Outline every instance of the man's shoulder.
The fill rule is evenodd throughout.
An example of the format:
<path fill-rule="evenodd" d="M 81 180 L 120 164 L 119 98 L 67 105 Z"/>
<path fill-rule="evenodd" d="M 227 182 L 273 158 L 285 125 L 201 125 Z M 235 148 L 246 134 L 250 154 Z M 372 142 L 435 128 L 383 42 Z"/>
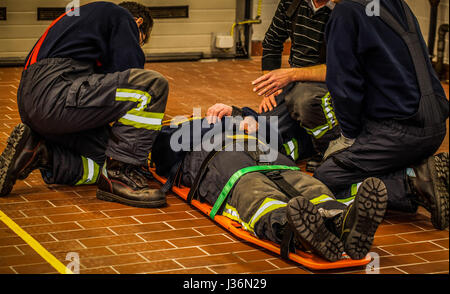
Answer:
<path fill-rule="evenodd" d="M 111 17 L 126 16 L 130 16 L 130 13 L 124 8 L 114 3 L 105 1 L 95 1 L 97 2 L 92 2 L 85 5 L 84 6 L 85 8 L 99 11 L 103 14 Z"/>

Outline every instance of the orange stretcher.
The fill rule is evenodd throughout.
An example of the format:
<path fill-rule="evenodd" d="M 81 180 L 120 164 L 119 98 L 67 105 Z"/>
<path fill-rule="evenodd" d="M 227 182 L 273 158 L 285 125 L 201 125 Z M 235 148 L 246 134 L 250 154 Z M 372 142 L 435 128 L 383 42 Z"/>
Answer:
<path fill-rule="evenodd" d="M 295 253 L 289 253 L 289 259 L 308 268 L 315 270 L 324 270 L 363 266 L 368 264 L 371 260 L 369 253 L 364 259 L 358 260 L 353 260 L 346 256 L 341 260 L 334 262 L 327 261 L 317 256 L 297 249 Z M 215 215 L 213 220 L 234 235 L 239 238 L 259 246 L 277 254 L 280 255 L 281 251 L 279 245 L 271 241 L 259 239 L 243 229 L 239 223 L 221 215 Z M 209 216 L 212 209 L 212 206 L 206 203 L 202 203 L 198 200 L 192 199 L 191 204 L 206 215 Z M 179 187 L 173 186 L 172 191 L 181 198 L 186 201 L 190 190 L 188 187 Z M 168 180 L 156 174 L 155 169 L 150 167 L 150 170 L 156 180 L 163 184 Z"/>

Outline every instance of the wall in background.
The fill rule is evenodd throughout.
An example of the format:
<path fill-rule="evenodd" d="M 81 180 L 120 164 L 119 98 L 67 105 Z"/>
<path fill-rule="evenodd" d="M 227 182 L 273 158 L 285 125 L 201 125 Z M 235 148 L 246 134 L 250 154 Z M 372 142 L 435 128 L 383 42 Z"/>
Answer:
<path fill-rule="evenodd" d="M 140 0 L 139 2 L 148 6 L 166 6 L 189 5 L 189 18 L 171 19 L 156 19 L 150 43 L 144 46 L 145 53 L 149 54 L 172 53 L 195 53 L 200 52 L 206 54 L 211 54 L 211 45 L 212 33 L 229 33 L 236 18 L 236 0 L 166 0 L 162 1 L 154 0 Z M 0 21 L 0 58 L 24 58 L 51 22 L 47 21 L 37 21 L 37 7 L 64 7 L 72 1 L 65 0 L 0 0 L 0 7 L 7 7 L 7 21 Z M 81 0 L 81 5 L 94 1 Z M 123 1 L 112 0 L 111 2 L 118 3 Z"/>

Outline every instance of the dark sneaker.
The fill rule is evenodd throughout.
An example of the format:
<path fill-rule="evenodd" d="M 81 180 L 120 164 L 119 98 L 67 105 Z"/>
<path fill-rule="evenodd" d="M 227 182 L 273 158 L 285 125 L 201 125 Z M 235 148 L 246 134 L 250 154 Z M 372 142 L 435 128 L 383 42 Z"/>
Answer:
<path fill-rule="evenodd" d="M 295 235 L 298 242 L 305 248 L 329 261 L 333 262 L 340 259 L 344 250 L 344 246 L 337 236 L 331 233 L 326 227 L 324 221 L 315 205 L 305 198 L 303 197 L 297 197 L 290 200 L 287 206 L 287 215 L 288 223 Z"/>
<path fill-rule="evenodd" d="M 353 202 L 342 214 L 334 220 L 337 233 L 344 244 L 344 249 L 349 257 L 356 260 L 364 258 L 371 248 L 377 228 L 383 220 L 387 205 L 388 196 L 386 188 L 383 182 L 377 178 L 367 178 L 360 186 Z"/>
<path fill-rule="evenodd" d="M 11 191 L 17 179 L 24 180 L 34 170 L 40 168 L 48 168 L 50 160 L 50 156 L 43 140 L 26 125 L 20 122 L 12 131 L 7 141 L 7 144 L 3 152 L 0 156 L 0 196 L 8 195 Z"/>
<path fill-rule="evenodd" d="M 411 190 L 415 197 L 414 201 L 419 205 L 422 206 L 431 213 L 431 221 L 434 227 L 441 230 L 446 229 L 449 225 L 449 154 L 445 152 L 434 156 L 429 157 L 420 164 L 414 167 L 415 177 L 407 177 L 409 178 Z"/>
<path fill-rule="evenodd" d="M 112 159 L 107 159 L 106 164 L 99 178 L 98 183 L 97 198 L 105 201 L 116 202 L 130 206 L 148 208 L 163 207 L 166 203 L 166 197 L 165 193 L 158 189 L 151 189 L 148 184 L 148 180 L 139 167 L 120 162 Z"/>

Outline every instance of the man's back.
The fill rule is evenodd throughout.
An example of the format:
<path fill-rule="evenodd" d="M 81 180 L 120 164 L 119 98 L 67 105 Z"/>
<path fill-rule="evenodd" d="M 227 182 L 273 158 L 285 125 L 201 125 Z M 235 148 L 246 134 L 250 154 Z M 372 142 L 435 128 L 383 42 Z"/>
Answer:
<path fill-rule="evenodd" d="M 96 65 L 99 72 L 111 72 L 122 71 L 131 68 L 143 68 L 145 57 L 139 44 L 139 33 L 135 22 L 132 16 L 127 10 L 112 3 L 106 2 L 94 2 L 80 7 L 79 16 L 75 14 L 71 16 L 65 15 L 50 28 L 42 41 L 42 44 L 38 41 L 26 61 L 34 54 L 37 61 L 47 58 L 71 58 L 76 60 L 90 63 Z"/>

